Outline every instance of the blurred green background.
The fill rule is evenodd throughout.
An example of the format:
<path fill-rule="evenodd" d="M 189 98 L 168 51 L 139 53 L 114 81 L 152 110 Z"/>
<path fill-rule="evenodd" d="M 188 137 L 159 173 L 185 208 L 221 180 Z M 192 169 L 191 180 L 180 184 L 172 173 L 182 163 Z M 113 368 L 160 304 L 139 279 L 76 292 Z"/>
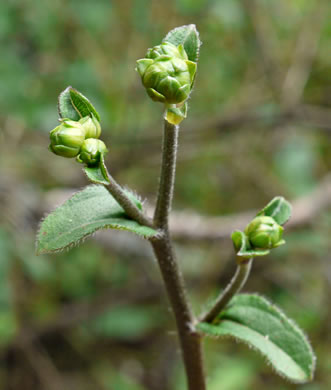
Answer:
<path fill-rule="evenodd" d="M 101 114 L 104 140 L 110 149 L 107 162 L 112 175 L 122 184 L 134 189 L 153 205 L 157 188 L 160 154 L 162 106 L 149 100 L 134 69 L 136 60 L 143 57 L 147 48 L 159 43 L 169 30 L 179 25 L 195 23 L 203 40 L 195 88 L 189 103 L 189 116 L 181 128 L 174 212 L 182 211 L 173 227 L 179 259 L 196 312 L 200 311 L 233 274 L 234 266 L 228 217 L 245 225 L 248 218 L 244 212 L 260 208 L 276 195 L 283 195 L 295 203 L 293 222 L 286 231 L 287 245 L 255 263 L 253 273 L 244 290 L 268 296 L 302 327 L 309 336 L 318 358 L 314 382 L 303 386 L 291 385 L 275 375 L 261 357 L 242 345 L 228 341 L 206 341 L 205 346 L 209 390 L 297 389 L 326 390 L 331 388 L 331 315 L 329 298 L 331 294 L 331 217 L 330 210 L 331 188 L 331 5 L 329 1 L 293 0 L 116 0 L 7 0 L 0 3 L 0 388 L 6 390 L 181 390 L 185 388 L 174 323 L 155 262 L 147 244 L 136 239 L 133 235 L 110 231 L 100 234 L 68 252 L 50 256 L 34 256 L 34 242 L 39 219 L 87 183 L 80 166 L 73 161 L 57 157 L 48 151 L 48 132 L 57 125 L 56 96 L 70 84 L 89 97 Z"/>

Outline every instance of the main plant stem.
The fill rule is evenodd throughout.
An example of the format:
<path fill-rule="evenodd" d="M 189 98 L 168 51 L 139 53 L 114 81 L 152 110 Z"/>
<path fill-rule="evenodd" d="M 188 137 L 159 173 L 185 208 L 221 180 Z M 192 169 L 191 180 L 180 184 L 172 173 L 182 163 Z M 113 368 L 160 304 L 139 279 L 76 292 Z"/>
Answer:
<path fill-rule="evenodd" d="M 175 316 L 186 373 L 189 390 L 206 390 L 201 344 L 201 337 L 194 329 L 195 319 L 186 295 L 184 281 L 173 250 L 168 226 L 169 214 L 171 208 L 175 177 L 177 147 L 178 131 L 178 126 L 170 124 L 165 120 L 164 127 L 162 155 L 162 162 L 159 188 L 156 208 L 154 216 L 154 225 L 158 230 L 159 234 L 157 238 L 152 240 L 152 245 L 159 264 L 170 302 Z"/>
<path fill-rule="evenodd" d="M 236 271 L 233 277 L 230 282 L 218 298 L 211 309 L 201 318 L 201 322 L 211 322 L 217 317 L 234 295 L 238 293 L 243 287 L 247 280 L 250 273 L 251 268 L 253 259 L 249 259 L 245 260 L 241 259 L 238 263 Z"/>

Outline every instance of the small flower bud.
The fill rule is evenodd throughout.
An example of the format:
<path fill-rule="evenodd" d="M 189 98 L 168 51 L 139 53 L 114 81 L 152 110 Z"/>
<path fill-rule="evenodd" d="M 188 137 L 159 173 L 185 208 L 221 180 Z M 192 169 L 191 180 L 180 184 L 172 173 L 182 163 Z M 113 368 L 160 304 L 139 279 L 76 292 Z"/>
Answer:
<path fill-rule="evenodd" d="M 183 46 L 184 45 L 180 45 L 177 47 L 169 42 L 165 42 L 147 50 L 146 58 L 152 59 L 156 59 L 157 57 L 164 56 L 176 57 L 180 58 L 184 60 L 188 60 L 188 58 Z"/>
<path fill-rule="evenodd" d="M 85 117 L 79 120 L 79 123 L 81 123 L 85 131 L 85 137 L 86 139 L 91 138 L 99 138 L 101 134 L 101 127 L 99 122 L 95 117 L 93 114 L 92 117 L 88 116 Z"/>
<path fill-rule="evenodd" d="M 78 155 L 77 160 L 78 162 L 87 164 L 88 166 L 92 166 L 97 164 L 99 163 L 101 159 L 101 155 L 105 155 L 108 151 L 106 146 L 103 141 L 93 138 L 89 138 L 84 141 L 81 148 L 79 156 Z"/>
<path fill-rule="evenodd" d="M 64 120 L 62 123 L 50 132 L 50 137 L 51 143 L 49 147 L 50 150 L 57 155 L 64 157 L 71 158 L 75 157 L 79 154 L 82 143 L 83 144 L 85 137 L 85 131 L 82 125 L 78 122 L 73 121 L 69 120 Z"/>
<path fill-rule="evenodd" d="M 137 70 L 142 78 L 142 82 L 145 87 L 148 94 L 153 100 L 169 104 L 179 104 L 184 102 L 189 96 L 196 72 L 196 63 L 188 60 L 185 51 L 182 46 L 177 47 L 169 43 L 165 43 L 148 50 L 146 58 L 137 61 Z"/>
<path fill-rule="evenodd" d="M 261 216 L 255 218 L 249 223 L 245 229 L 245 233 L 247 236 L 250 244 L 253 248 L 270 249 L 282 245 L 286 241 L 282 240 L 283 227 L 276 223 L 272 217 L 266 216 Z"/>

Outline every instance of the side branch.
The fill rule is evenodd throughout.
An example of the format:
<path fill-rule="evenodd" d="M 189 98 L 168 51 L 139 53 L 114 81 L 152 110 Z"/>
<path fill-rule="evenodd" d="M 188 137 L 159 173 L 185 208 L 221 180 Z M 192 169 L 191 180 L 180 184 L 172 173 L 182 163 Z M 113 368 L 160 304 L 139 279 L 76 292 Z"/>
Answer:
<path fill-rule="evenodd" d="M 235 274 L 230 282 L 225 289 L 220 295 L 217 299 L 213 306 L 207 313 L 203 315 L 200 321 L 203 322 L 212 322 L 225 307 L 229 302 L 233 296 L 239 292 L 242 289 L 246 282 L 250 273 L 251 268 L 253 259 L 248 259 L 246 262 L 241 259 L 237 267 Z"/>
<path fill-rule="evenodd" d="M 109 183 L 108 185 L 105 185 L 105 187 L 109 192 L 122 207 L 128 216 L 142 225 L 150 227 L 153 227 L 153 221 L 144 214 L 131 200 L 127 195 L 121 186 L 115 181 L 111 175 L 107 172 Z"/>

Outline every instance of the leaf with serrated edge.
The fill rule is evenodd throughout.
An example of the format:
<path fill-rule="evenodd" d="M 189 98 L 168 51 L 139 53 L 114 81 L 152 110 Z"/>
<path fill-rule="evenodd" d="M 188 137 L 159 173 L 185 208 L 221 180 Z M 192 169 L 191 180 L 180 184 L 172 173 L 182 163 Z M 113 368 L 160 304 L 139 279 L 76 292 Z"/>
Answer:
<path fill-rule="evenodd" d="M 37 254 L 56 252 L 79 243 L 85 238 L 98 230 L 108 228 L 131 231 L 145 238 L 149 238 L 153 236 L 157 233 L 154 229 L 139 224 L 129 218 L 121 207 L 103 186 L 95 185 L 91 185 L 74 195 L 68 200 L 45 218 L 41 224 L 37 239 Z M 141 209 L 141 203 L 131 192 L 126 191 L 131 200 Z"/>
<path fill-rule="evenodd" d="M 278 196 L 271 200 L 257 215 L 258 216 L 269 216 L 273 218 L 279 225 L 284 225 L 289 219 L 291 215 L 292 209 L 292 208 L 291 204 L 282 197 Z"/>
<path fill-rule="evenodd" d="M 200 47 L 201 43 L 198 32 L 194 23 L 189 25 L 185 25 L 174 29 L 169 32 L 163 40 L 163 42 L 170 42 L 176 46 L 183 45 L 186 52 L 189 60 L 195 62 L 199 61 L 198 60 Z"/>
<path fill-rule="evenodd" d="M 266 357 L 278 374 L 295 383 L 303 383 L 312 380 L 314 372 L 316 359 L 309 343 L 303 332 L 295 325 L 293 321 L 287 318 L 284 313 L 264 298 L 258 295 L 241 294 L 234 297 L 218 317 L 218 323 L 201 323 L 196 327 L 204 334 L 217 337 L 219 336 L 230 337 L 243 342 L 259 352 Z"/>

